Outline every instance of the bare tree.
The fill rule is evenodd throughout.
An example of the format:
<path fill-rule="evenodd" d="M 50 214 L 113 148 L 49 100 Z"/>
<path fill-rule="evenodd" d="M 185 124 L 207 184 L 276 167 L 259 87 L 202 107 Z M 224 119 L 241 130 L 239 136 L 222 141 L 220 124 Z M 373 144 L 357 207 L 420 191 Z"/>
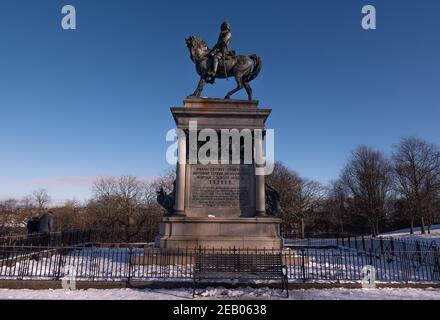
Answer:
<path fill-rule="evenodd" d="M 311 216 L 315 211 L 320 204 L 323 197 L 323 188 L 320 183 L 307 179 L 301 178 L 300 180 L 298 192 L 296 194 L 296 201 L 294 202 L 295 210 L 296 215 L 299 221 L 300 229 L 300 234 L 301 238 L 305 238 L 305 225 L 307 218 Z"/>
<path fill-rule="evenodd" d="M 349 217 L 348 213 L 349 203 L 348 195 L 349 193 L 347 189 L 340 180 L 336 180 L 331 182 L 330 186 L 327 190 L 327 194 L 325 200 L 325 205 L 326 209 L 330 214 L 331 218 L 334 222 L 337 227 L 338 232 L 342 234 L 345 232 L 344 225 L 347 221 Z"/>
<path fill-rule="evenodd" d="M 138 234 L 146 221 L 146 217 L 144 213 L 142 204 L 143 188 L 142 190 L 143 185 L 137 178 L 130 176 L 123 176 L 118 179 L 116 197 L 119 204 L 119 211 L 116 217 L 116 221 L 124 228 L 127 241 L 133 236 Z"/>
<path fill-rule="evenodd" d="M 429 235 L 431 232 L 431 228 L 434 223 L 436 223 L 436 221 L 440 221 L 440 192 L 435 192 L 430 195 L 426 202 L 426 211 L 424 215 L 426 217 L 425 221 L 426 225 L 426 229 Z"/>
<path fill-rule="evenodd" d="M 384 157 L 382 153 L 366 146 L 359 146 L 352 154 L 352 158 L 342 171 L 340 178 L 341 183 L 347 188 L 353 201 L 354 206 L 358 213 L 366 216 L 370 223 L 373 236 L 379 235 L 379 223 L 385 214 L 386 202 L 389 195 L 392 184 L 392 171 L 389 161 Z"/>
<path fill-rule="evenodd" d="M 52 209 L 54 213 L 55 217 L 54 222 L 55 220 L 55 229 L 59 230 L 86 229 L 86 224 L 85 226 L 83 222 L 83 218 L 80 214 L 84 212 L 83 207 L 79 201 L 74 199 L 72 200 L 66 200 L 63 205 Z"/>
<path fill-rule="evenodd" d="M 48 195 L 47 190 L 43 189 L 39 189 L 39 190 L 34 191 L 32 195 L 33 195 L 34 200 L 36 203 L 40 211 L 46 208 L 46 206 L 51 200 L 50 196 Z"/>
<path fill-rule="evenodd" d="M 108 177 L 99 179 L 93 184 L 94 196 L 88 206 L 88 210 L 97 224 L 103 225 L 108 229 L 118 232 L 122 232 L 122 236 L 125 241 L 129 241 L 141 233 L 154 212 L 152 205 L 153 200 L 151 184 L 142 181 L 132 176 L 122 176 L 118 178 Z"/>
<path fill-rule="evenodd" d="M 297 222 L 297 218 L 295 214 L 296 209 L 294 205 L 301 181 L 301 180 L 297 173 L 291 170 L 280 162 L 275 162 L 272 174 L 266 177 L 266 182 L 273 187 L 279 192 L 280 196 L 280 201 L 282 209 L 282 213 L 281 217 L 285 226 L 289 229 L 293 229 L 294 224 Z"/>
<path fill-rule="evenodd" d="M 158 177 L 151 183 L 152 186 L 156 191 L 162 188 L 168 193 L 172 192 L 173 190 L 173 186 L 174 182 L 176 179 L 176 170 L 175 166 L 171 166 L 167 169 Z M 156 195 L 156 193 L 153 194 Z"/>
<path fill-rule="evenodd" d="M 117 180 L 113 177 L 101 177 L 96 180 L 93 185 L 92 189 L 93 195 L 89 202 L 87 207 L 87 211 L 89 212 L 91 224 L 101 228 L 102 227 L 106 229 L 111 229 L 115 226 L 116 222 L 117 209 L 116 188 Z"/>
<path fill-rule="evenodd" d="M 318 204 L 320 199 L 322 198 L 322 192 L 323 190 L 320 184 L 314 181 L 301 178 L 297 173 L 291 170 L 280 162 L 276 162 L 274 166 L 274 170 L 272 174 L 266 178 L 267 183 L 273 187 L 279 192 L 282 211 L 282 215 L 283 223 L 291 228 L 295 222 L 299 224 L 300 237 L 305 237 L 305 227 L 307 220 Z"/>
<path fill-rule="evenodd" d="M 9 200 L 0 201 L 0 236 L 8 234 L 11 229 L 11 228 L 15 227 L 16 224 L 17 206 L 18 201 L 13 199 L 9 199 Z"/>
<path fill-rule="evenodd" d="M 392 156 L 394 163 L 394 170 L 396 177 L 396 191 L 401 198 L 405 200 L 406 211 L 410 214 L 411 222 L 411 234 L 413 234 L 414 222 L 416 218 L 420 219 L 421 227 L 421 233 L 425 234 L 425 223 L 426 219 L 430 220 L 435 209 L 434 205 L 440 188 L 440 151 L 438 147 L 416 138 L 411 137 L 402 139 L 399 145 L 395 147 L 395 151 Z"/>

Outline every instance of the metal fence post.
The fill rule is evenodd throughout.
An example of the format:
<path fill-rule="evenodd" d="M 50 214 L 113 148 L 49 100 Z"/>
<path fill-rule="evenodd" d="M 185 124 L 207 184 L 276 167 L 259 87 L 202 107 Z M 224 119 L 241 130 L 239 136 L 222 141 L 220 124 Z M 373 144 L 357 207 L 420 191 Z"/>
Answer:
<path fill-rule="evenodd" d="M 421 249 L 419 241 L 416 240 L 416 248 L 417 262 L 418 260 L 419 264 L 422 264 L 423 261 L 422 256 Z"/>
<path fill-rule="evenodd" d="M 385 253 L 384 252 L 384 244 L 383 239 L 384 238 L 380 237 L 380 244 L 381 254 Z"/>
<path fill-rule="evenodd" d="M 131 280 L 132 274 L 131 270 L 132 268 L 132 249 L 131 246 L 128 250 L 128 282 L 132 281 Z"/>
<path fill-rule="evenodd" d="M 305 265 L 305 260 L 304 249 L 301 249 L 301 262 L 302 278 L 304 284 L 306 282 Z"/>
<path fill-rule="evenodd" d="M 59 249 L 59 259 L 58 263 L 56 276 L 56 280 L 60 280 L 61 276 L 61 269 L 63 266 L 63 250 L 61 245 L 61 248 L 56 248 L 55 251 L 56 253 Z"/>
<path fill-rule="evenodd" d="M 400 257 L 402 272 L 404 277 L 404 281 L 407 283 L 409 282 L 410 278 L 410 260 L 408 259 L 408 255 L 407 251 L 406 244 L 405 242 L 402 243 L 403 251 L 402 253 L 401 251 Z M 402 257 L 403 255 L 403 259 Z"/>
<path fill-rule="evenodd" d="M 438 279 L 436 280 L 440 280 L 440 256 L 439 251 L 436 245 L 434 245 L 432 246 L 433 256 L 433 270 L 433 281 L 436 277 L 434 276 L 437 276 Z"/>

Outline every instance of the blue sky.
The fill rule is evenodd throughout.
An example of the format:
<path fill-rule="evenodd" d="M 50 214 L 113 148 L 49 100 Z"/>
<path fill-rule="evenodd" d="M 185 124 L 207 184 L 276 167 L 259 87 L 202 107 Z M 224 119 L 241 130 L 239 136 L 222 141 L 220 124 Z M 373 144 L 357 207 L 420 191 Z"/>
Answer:
<path fill-rule="evenodd" d="M 264 61 L 263 71 L 251 85 L 261 106 L 274 109 L 267 126 L 275 129 L 275 157 L 304 176 L 325 183 L 336 177 L 353 149 L 360 144 L 368 144 L 387 153 L 402 136 L 414 135 L 440 145 L 439 123 L 440 79 L 440 2 L 435 0 L 379 0 L 213 1 L 67 0 L 63 1 L 41 0 L 1 0 L 0 9 L 0 198 L 25 196 L 40 187 L 47 188 L 54 199 L 75 198 L 83 199 L 89 195 L 91 182 L 97 176 L 130 174 L 142 177 L 156 176 L 167 168 L 165 134 L 174 124 L 168 107 L 180 106 L 185 96 L 193 92 L 198 80 L 184 41 L 187 35 L 199 35 L 212 46 L 218 36 L 219 25 L 224 20 L 231 21 L 233 36 L 232 48 L 241 54 L 260 54 Z M 366 31 L 361 28 L 361 7 L 371 3 L 377 8 L 377 31 Z M 67 4 L 75 5 L 77 12 L 77 31 L 64 31 L 61 27 L 61 7 Z M 236 84 L 231 79 L 206 88 L 204 96 L 221 97 Z M 246 98 L 241 92 L 236 98 Z"/>

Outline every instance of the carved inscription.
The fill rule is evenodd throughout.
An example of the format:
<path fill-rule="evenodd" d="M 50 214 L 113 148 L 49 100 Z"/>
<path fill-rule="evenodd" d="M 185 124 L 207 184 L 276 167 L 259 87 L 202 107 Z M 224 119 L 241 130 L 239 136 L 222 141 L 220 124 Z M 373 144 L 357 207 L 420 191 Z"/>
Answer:
<path fill-rule="evenodd" d="M 192 165 L 191 188 L 191 199 L 192 207 L 220 207 L 224 208 L 239 207 L 250 207 L 250 202 L 249 194 L 250 190 L 249 186 L 250 180 L 251 166 L 247 165 Z"/>

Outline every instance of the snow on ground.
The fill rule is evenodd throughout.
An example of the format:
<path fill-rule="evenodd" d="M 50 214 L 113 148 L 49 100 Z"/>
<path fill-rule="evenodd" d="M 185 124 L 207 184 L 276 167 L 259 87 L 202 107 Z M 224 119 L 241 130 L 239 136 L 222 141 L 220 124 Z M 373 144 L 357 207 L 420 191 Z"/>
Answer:
<path fill-rule="evenodd" d="M 410 234 L 410 230 L 409 228 L 397 230 L 392 232 L 381 234 L 381 236 L 391 237 L 398 238 L 404 238 L 410 240 L 422 240 L 428 242 L 434 241 L 438 243 L 440 246 L 440 224 L 438 225 L 433 225 L 431 229 L 431 233 L 421 234 L 420 231 L 421 233 L 420 227 L 414 228 L 414 234 L 412 235 Z"/>
<path fill-rule="evenodd" d="M 191 289 L 141 289 L 114 289 L 102 290 L 94 289 L 66 291 L 68 290 L 32 290 L 24 289 L 18 290 L 0 289 L 0 299 L 22 299 L 27 300 L 31 299 L 56 300 L 192 300 L 192 293 Z M 440 300 L 440 289 L 429 288 L 425 289 L 403 288 L 365 289 L 348 289 L 339 288 L 335 289 L 324 289 L 290 290 L 290 300 Z M 215 288 L 198 289 L 198 295 L 195 299 L 210 300 L 227 300 L 231 299 L 236 300 L 285 300 L 285 297 L 280 290 L 265 288 L 251 289 L 253 288 L 231 289 L 227 289 L 220 287 Z"/>

